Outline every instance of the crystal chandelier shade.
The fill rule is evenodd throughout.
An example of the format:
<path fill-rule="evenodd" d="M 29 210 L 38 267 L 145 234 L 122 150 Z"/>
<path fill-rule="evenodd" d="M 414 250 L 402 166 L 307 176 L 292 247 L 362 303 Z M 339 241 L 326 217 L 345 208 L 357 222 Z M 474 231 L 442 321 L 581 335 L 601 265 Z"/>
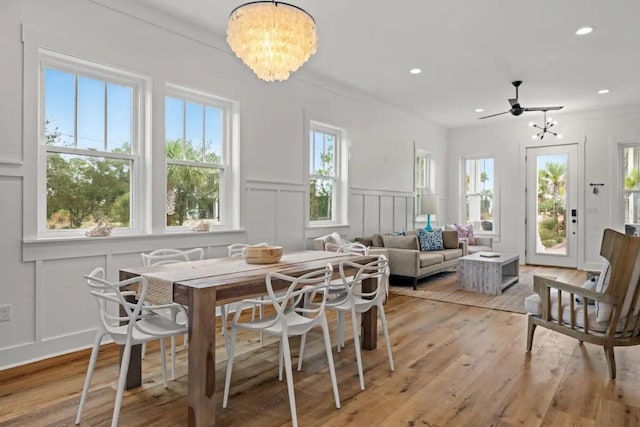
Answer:
<path fill-rule="evenodd" d="M 272 1 L 257 1 L 242 5 L 232 11 L 230 15 L 227 31 L 227 42 L 235 54 L 261 79 L 266 81 L 285 80 L 302 65 L 317 51 L 317 38 L 315 20 L 306 11 L 290 4 Z"/>

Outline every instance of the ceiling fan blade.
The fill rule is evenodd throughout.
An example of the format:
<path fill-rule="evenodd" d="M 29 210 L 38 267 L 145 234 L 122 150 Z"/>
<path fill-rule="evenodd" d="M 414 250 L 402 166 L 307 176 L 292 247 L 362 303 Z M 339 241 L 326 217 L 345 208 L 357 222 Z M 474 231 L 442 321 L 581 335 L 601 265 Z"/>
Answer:
<path fill-rule="evenodd" d="M 509 102 L 512 108 L 516 105 L 518 104 L 518 99 L 516 98 L 512 98 L 514 99 L 508 99 Z"/>
<path fill-rule="evenodd" d="M 534 107 L 524 108 L 524 111 L 548 111 L 559 110 L 563 108 L 563 106 L 554 106 L 550 107 Z"/>
<path fill-rule="evenodd" d="M 477 118 L 479 119 L 484 119 L 493 117 L 505 114 L 510 113 L 511 110 L 510 110 L 500 113 L 489 115 L 487 116 Z"/>

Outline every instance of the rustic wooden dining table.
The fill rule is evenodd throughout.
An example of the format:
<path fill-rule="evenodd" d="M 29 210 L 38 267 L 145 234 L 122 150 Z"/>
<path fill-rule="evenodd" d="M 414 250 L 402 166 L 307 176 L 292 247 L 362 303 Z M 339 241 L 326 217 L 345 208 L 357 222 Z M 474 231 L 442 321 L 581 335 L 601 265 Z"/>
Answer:
<path fill-rule="evenodd" d="M 188 307 L 189 318 L 188 377 L 188 426 L 215 426 L 215 403 L 214 399 L 215 385 L 216 306 L 247 298 L 266 294 L 266 275 L 272 271 L 296 277 L 321 268 L 330 263 L 334 270 L 334 279 L 340 276 L 338 267 L 345 259 L 362 265 L 375 260 L 376 256 L 366 256 L 319 251 L 300 251 L 285 253 L 279 263 L 266 265 L 249 265 L 240 257 L 208 259 L 197 261 L 146 267 L 125 268 L 120 270 L 120 280 L 141 276 L 146 277 L 148 284 L 147 299 L 157 303 L 175 302 Z M 377 347 L 377 311 L 374 307 L 362 316 L 361 346 L 368 351 Z M 142 384 L 141 366 L 141 345 L 132 347 L 126 386 L 127 390 Z M 363 292 L 373 291 L 377 285 L 376 280 L 369 279 L 362 282 Z M 272 285 L 277 290 L 286 288 L 287 283 L 274 281 Z M 357 270 L 353 267 L 345 268 L 345 274 Z"/>

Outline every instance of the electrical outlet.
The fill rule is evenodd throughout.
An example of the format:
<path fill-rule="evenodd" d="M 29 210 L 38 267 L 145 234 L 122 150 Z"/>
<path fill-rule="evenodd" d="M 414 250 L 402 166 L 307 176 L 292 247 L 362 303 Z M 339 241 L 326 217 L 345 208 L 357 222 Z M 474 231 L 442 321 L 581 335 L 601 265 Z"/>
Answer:
<path fill-rule="evenodd" d="M 5 304 L 7 305 L 0 305 L 0 322 L 9 321 L 11 320 L 11 310 L 12 306 L 9 304 Z"/>

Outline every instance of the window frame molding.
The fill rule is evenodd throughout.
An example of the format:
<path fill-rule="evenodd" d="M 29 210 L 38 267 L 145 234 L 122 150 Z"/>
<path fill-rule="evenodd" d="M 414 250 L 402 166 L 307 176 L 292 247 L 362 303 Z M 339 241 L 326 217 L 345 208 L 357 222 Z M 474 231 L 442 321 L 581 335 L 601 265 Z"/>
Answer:
<path fill-rule="evenodd" d="M 474 235 L 498 238 L 500 234 L 500 201 L 499 178 L 497 171 L 497 155 L 490 153 L 481 154 L 465 155 L 460 157 L 459 168 L 460 166 L 459 181 L 459 201 L 458 220 L 461 225 L 466 225 L 466 161 L 470 160 L 493 159 L 493 179 L 494 183 L 493 188 L 493 203 L 494 207 L 493 212 L 493 228 L 491 232 L 481 231 L 474 231 Z"/>
<path fill-rule="evenodd" d="M 312 228 L 349 226 L 348 213 L 349 196 L 348 176 L 349 150 L 350 144 L 347 131 L 343 128 L 320 121 L 305 118 L 304 133 L 303 167 L 304 171 L 305 201 L 305 228 Z M 310 168 L 311 144 L 310 135 L 314 130 L 335 135 L 336 139 L 335 147 L 334 151 L 335 155 L 335 173 L 333 178 L 322 177 L 322 179 L 332 179 L 335 183 L 335 196 L 332 201 L 332 210 L 334 217 L 330 220 L 326 220 L 310 221 L 310 180 L 318 175 L 311 174 Z"/>
<path fill-rule="evenodd" d="M 85 229 L 48 230 L 46 212 L 47 194 L 46 170 L 48 153 L 71 154 L 103 158 L 131 160 L 130 177 L 130 228 L 113 228 L 112 235 L 133 235 L 146 233 L 150 225 L 145 223 L 144 218 L 149 206 L 144 195 L 144 178 L 148 172 L 149 164 L 146 147 L 149 143 L 149 116 L 151 79 L 145 76 L 134 72 L 42 48 L 37 48 L 37 126 L 35 142 L 37 147 L 36 210 L 36 239 L 85 237 Z M 45 143 L 45 68 L 52 68 L 57 70 L 132 88 L 131 123 L 131 154 L 126 154 L 75 148 L 50 146 Z M 77 101 L 74 107 L 74 114 L 77 121 Z M 77 100 L 77 91 L 74 95 Z M 78 138 L 77 133 L 74 138 Z"/>
<path fill-rule="evenodd" d="M 421 214 L 420 210 L 421 208 L 419 200 L 422 194 L 435 194 L 434 176 L 432 163 L 433 161 L 433 152 L 421 149 L 415 148 L 414 153 L 414 160 L 413 164 L 414 168 L 414 192 L 415 196 L 414 217 L 414 223 L 422 223 L 427 221 L 427 215 Z M 417 160 L 420 158 L 425 159 L 426 170 L 425 171 L 425 186 L 419 186 L 417 180 Z M 438 215 L 432 215 L 432 219 L 434 216 L 437 224 L 437 219 Z"/>
<path fill-rule="evenodd" d="M 186 166 L 200 167 L 219 170 L 219 197 L 224 206 L 220 210 L 220 224 L 211 226 L 210 231 L 225 231 L 238 230 L 240 226 L 240 135 L 239 102 L 184 85 L 166 81 L 162 98 L 163 109 L 162 114 L 163 119 L 162 136 L 162 161 L 164 165 L 162 169 L 162 189 L 154 185 L 154 194 L 166 194 L 167 172 L 167 165 L 172 164 Z M 223 111 L 222 130 L 223 140 L 221 144 L 222 153 L 221 157 L 222 163 L 218 164 L 185 160 L 167 159 L 166 154 L 166 126 L 164 122 L 166 115 L 166 97 L 171 97 L 187 102 L 191 102 L 220 109 Z M 166 233 L 171 233 L 191 231 L 191 226 L 167 226 L 166 221 L 166 212 L 162 211 L 162 230 Z M 183 130 L 183 135 L 186 135 L 186 126 Z M 206 126 L 204 120 L 202 126 Z M 161 204 L 166 207 L 165 203 Z"/>

